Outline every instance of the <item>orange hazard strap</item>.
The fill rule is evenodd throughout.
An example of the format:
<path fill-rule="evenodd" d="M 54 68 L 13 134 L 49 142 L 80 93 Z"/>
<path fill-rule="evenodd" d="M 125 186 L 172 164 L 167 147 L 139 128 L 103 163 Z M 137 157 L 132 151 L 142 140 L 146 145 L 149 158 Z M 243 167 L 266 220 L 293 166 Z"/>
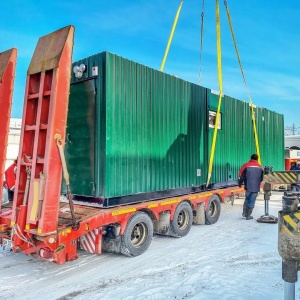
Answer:
<path fill-rule="evenodd" d="M 275 171 L 264 175 L 264 180 L 265 182 L 269 182 L 281 184 L 287 184 L 298 183 L 300 179 L 300 173 L 296 171 Z"/>
<path fill-rule="evenodd" d="M 258 161 L 261 165 L 261 160 L 259 144 L 255 116 L 254 107 L 248 86 L 246 82 L 246 80 L 242 66 L 241 60 L 240 57 L 238 50 L 236 41 L 234 33 L 230 14 L 227 1 L 223 1 L 226 8 L 226 11 L 229 24 L 234 45 L 236 54 L 245 85 L 248 94 L 251 110 L 252 117 L 252 121 L 254 133 L 255 144 L 256 148 L 256 152 L 258 155 Z"/>

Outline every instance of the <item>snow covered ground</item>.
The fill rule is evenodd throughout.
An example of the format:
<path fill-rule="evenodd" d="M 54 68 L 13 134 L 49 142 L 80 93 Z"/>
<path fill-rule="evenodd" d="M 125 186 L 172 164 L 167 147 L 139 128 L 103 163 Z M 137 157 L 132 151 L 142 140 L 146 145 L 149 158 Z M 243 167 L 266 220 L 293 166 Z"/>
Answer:
<path fill-rule="evenodd" d="M 23 254 L 9 253 L 0 253 L 0 299 L 19 300 L 26 299 L 61 300 L 74 299 L 78 300 L 95 299 L 233 299 L 284 299 L 284 284 L 281 273 L 281 258 L 277 251 L 278 229 L 278 224 L 266 224 L 258 223 L 254 220 L 247 221 L 241 217 L 243 199 L 237 199 L 232 207 L 230 203 L 222 204 L 222 211 L 219 221 L 213 225 L 194 225 L 188 235 L 183 238 L 175 238 L 159 236 L 155 236 L 149 248 L 143 255 L 133 258 L 129 258 L 122 255 L 110 254 L 92 255 L 82 251 L 79 259 L 60 266 L 49 262 L 39 260 Z M 281 209 L 281 193 L 273 192 L 270 203 L 270 214 L 277 216 L 277 212 Z M 256 219 L 264 214 L 264 203 L 260 194 L 253 214 Z M 296 299 L 300 299 L 300 283 L 296 282 Z"/>

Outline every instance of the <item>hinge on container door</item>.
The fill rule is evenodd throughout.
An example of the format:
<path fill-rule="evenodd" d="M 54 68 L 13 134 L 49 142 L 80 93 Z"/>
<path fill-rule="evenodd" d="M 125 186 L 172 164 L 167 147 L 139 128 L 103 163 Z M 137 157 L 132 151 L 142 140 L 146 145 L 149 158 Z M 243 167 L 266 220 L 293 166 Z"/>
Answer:
<path fill-rule="evenodd" d="M 90 184 L 89 184 L 92 188 L 92 194 L 95 195 L 96 193 L 95 194 L 96 190 L 95 183 L 94 182 L 90 182 Z"/>

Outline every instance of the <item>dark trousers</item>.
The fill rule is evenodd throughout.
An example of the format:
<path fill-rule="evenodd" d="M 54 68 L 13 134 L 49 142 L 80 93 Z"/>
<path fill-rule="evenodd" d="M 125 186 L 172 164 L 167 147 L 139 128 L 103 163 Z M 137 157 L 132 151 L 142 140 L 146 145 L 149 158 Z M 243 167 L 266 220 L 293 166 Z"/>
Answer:
<path fill-rule="evenodd" d="M 8 189 L 8 199 L 9 201 L 13 201 L 14 193 L 15 192 Z"/>
<path fill-rule="evenodd" d="M 252 192 L 246 191 L 246 195 L 245 202 L 246 203 L 248 207 L 253 209 L 255 205 L 256 197 L 257 199 L 258 192 Z"/>

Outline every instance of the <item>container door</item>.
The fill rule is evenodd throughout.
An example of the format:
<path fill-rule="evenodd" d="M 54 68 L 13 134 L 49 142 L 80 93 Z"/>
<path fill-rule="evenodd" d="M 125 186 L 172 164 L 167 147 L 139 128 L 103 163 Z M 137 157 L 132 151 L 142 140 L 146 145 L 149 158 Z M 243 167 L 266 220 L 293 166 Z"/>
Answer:
<path fill-rule="evenodd" d="M 76 195 L 91 196 L 95 196 L 95 166 L 95 100 L 96 91 L 94 79 L 89 80 L 77 83 L 71 84 L 67 128 L 65 152 L 70 179 L 71 192 Z"/>

